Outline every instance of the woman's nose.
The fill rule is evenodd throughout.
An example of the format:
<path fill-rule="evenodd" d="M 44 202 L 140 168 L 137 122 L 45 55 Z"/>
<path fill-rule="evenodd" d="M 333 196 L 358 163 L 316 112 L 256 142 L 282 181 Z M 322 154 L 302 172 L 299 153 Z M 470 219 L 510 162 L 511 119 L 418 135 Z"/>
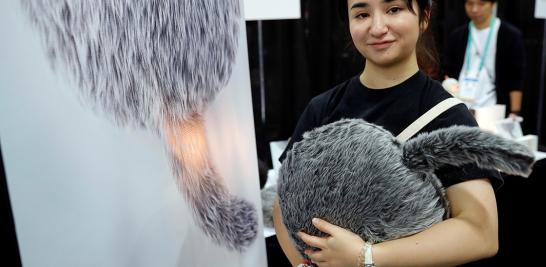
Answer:
<path fill-rule="evenodd" d="M 380 15 L 374 15 L 372 19 L 372 23 L 371 27 L 370 32 L 372 35 L 373 36 L 380 36 L 384 34 L 388 31 L 388 28 L 386 23 L 386 19 L 384 16 Z"/>

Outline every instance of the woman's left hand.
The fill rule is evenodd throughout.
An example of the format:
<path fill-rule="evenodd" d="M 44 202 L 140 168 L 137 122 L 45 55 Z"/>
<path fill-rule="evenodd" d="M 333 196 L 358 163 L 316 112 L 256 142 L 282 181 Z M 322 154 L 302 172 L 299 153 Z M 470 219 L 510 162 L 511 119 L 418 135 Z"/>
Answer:
<path fill-rule="evenodd" d="M 322 237 L 312 236 L 302 232 L 298 233 L 300 239 L 308 245 L 319 249 L 321 250 L 314 251 L 309 249 L 305 251 L 306 255 L 316 264 L 321 267 L 357 267 L 358 265 L 359 255 L 364 244 L 364 240 L 359 236 L 345 229 L 322 220 L 315 218 L 312 221 L 313 225 L 320 231 L 329 235 L 328 237 Z"/>

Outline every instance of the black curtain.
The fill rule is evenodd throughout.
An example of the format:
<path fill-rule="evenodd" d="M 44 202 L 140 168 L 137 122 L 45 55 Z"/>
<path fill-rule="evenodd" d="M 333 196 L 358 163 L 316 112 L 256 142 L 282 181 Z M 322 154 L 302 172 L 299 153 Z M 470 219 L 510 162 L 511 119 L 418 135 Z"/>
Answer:
<path fill-rule="evenodd" d="M 21 262 L 15 228 L 14 219 L 11 206 L 7 182 L 2 156 L 2 151 L 0 146 L 0 203 L 2 212 L 1 215 L 1 224 L 2 238 L 3 248 L 2 248 L 4 256 L 2 260 L 4 266 L 22 266 Z"/>
<path fill-rule="evenodd" d="M 540 80 L 545 74 L 541 73 L 541 64 L 543 44 L 544 26 L 544 20 L 534 19 L 535 1 L 525 1 L 507 0 L 505 1 L 500 1 L 498 13 L 500 18 L 511 23 L 517 27 L 522 31 L 523 35 L 527 63 L 522 108 L 522 115 L 525 119 L 522 125 L 524 133 L 532 134 L 537 133 L 537 122 Z M 544 122 L 542 122 L 543 126 L 539 140 L 542 145 L 546 145 L 546 135 L 544 127 Z M 546 102 L 546 99 L 541 100 Z"/>

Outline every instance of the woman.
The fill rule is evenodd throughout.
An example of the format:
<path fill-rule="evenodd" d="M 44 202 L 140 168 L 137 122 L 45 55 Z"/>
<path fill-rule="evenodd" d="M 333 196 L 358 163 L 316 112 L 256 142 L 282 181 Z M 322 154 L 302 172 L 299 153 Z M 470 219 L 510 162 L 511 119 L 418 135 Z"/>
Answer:
<path fill-rule="evenodd" d="M 417 118 L 435 105 L 451 96 L 437 83 L 424 74 L 421 70 L 430 70 L 429 61 L 423 59 L 423 44 L 421 36 L 426 32 L 431 18 L 432 0 L 339 0 L 343 15 L 349 26 L 351 37 L 356 48 L 365 59 L 366 65 L 362 73 L 338 85 L 313 99 L 302 114 L 291 140 L 295 142 L 301 140 L 303 133 L 316 127 L 344 118 L 360 118 L 379 125 L 397 135 Z M 369 264 L 372 259 L 376 266 L 452 266 L 496 255 L 498 248 L 498 228 L 496 202 L 492 184 L 498 185 L 502 181 L 498 173 L 482 170 L 471 164 L 462 168 L 449 167 L 436 172 L 447 192 L 452 210 L 450 218 L 420 233 L 411 236 L 374 245 L 370 249 L 360 237 L 344 229 L 317 218 L 312 223 L 329 237 L 322 238 L 300 233 L 300 238 L 314 250 L 306 250 L 307 257 L 321 267 L 340 266 L 363 266 L 364 259 Z M 464 105 L 457 105 L 439 116 L 421 131 L 426 132 L 455 125 L 478 126 L 472 116 Z M 282 214 L 276 200 L 273 213 L 277 236 L 282 248 L 293 265 L 300 264 L 304 258 L 294 248 L 282 223 Z"/>

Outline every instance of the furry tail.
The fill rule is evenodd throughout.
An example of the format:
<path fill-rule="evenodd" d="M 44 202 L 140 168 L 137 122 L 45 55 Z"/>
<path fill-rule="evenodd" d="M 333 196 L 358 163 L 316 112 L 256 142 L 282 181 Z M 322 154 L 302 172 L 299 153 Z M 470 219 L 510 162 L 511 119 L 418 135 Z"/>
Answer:
<path fill-rule="evenodd" d="M 195 116 L 191 119 L 166 127 L 165 135 L 170 146 L 171 158 L 174 173 L 177 178 L 180 190 L 192 207 L 196 221 L 202 230 L 215 241 L 229 249 L 236 250 L 242 252 L 246 247 L 250 246 L 257 236 L 258 226 L 257 212 L 254 206 L 247 201 L 229 194 L 220 177 L 216 172 L 209 159 L 209 154 L 203 122 L 199 116 Z"/>
<path fill-rule="evenodd" d="M 534 161 L 534 154 L 526 147 L 518 143 L 481 130 L 475 127 L 461 126 L 453 126 L 447 128 L 420 135 L 406 142 L 403 146 L 403 158 L 406 165 L 411 169 L 424 172 L 429 172 L 437 169 L 442 166 L 447 165 L 460 166 L 466 164 L 476 164 L 479 168 L 497 170 L 508 174 L 517 175 L 526 177 L 530 175 Z"/>

